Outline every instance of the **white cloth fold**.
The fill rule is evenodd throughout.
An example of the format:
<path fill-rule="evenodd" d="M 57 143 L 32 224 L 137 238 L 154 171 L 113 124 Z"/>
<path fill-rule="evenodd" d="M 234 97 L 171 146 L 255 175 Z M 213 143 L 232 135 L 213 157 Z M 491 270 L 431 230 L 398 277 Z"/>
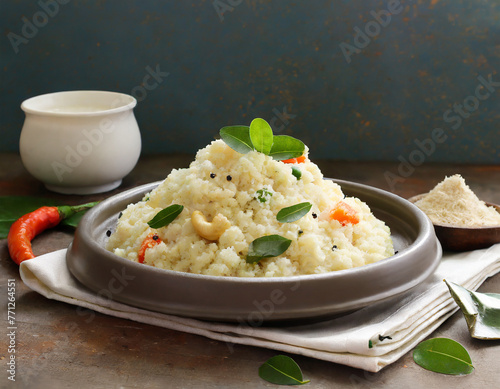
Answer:
<path fill-rule="evenodd" d="M 196 334 L 221 341 L 263 347 L 303 355 L 375 372 L 400 358 L 436 329 L 458 309 L 442 279 L 446 279 L 474 291 L 487 279 L 500 271 L 500 243 L 487 249 L 461 253 L 445 253 L 434 275 L 423 283 L 402 295 L 367 307 L 345 316 L 316 323 L 291 326 L 250 327 L 239 324 L 215 323 L 163 314 L 133 307 L 98 296 L 78 283 L 69 272 L 65 262 L 66 250 L 59 250 L 22 263 L 20 267 L 21 278 L 28 287 L 48 298 L 91 309 L 109 315 L 185 332 Z"/>

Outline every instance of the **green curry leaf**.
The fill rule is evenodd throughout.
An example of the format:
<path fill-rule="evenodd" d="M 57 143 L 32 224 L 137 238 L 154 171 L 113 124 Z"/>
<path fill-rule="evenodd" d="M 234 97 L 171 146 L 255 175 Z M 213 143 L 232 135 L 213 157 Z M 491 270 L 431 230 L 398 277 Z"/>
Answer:
<path fill-rule="evenodd" d="M 285 135 L 273 135 L 272 128 L 264 119 L 257 118 L 251 121 L 250 126 L 227 126 L 222 128 L 219 133 L 223 141 L 234 150 L 240 153 L 245 154 L 253 150 L 263 153 L 270 156 L 274 159 L 279 161 L 299 157 L 304 154 L 305 146 L 303 142 L 293 137 Z"/>
<path fill-rule="evenodd" d="M 249 126 L 228 126 L 222 128 L 219 133 L 223 141 L 230 147 L 234 150 L 240 153 L 245 154 L 255 149 L 250 138 L 249 130 Z"/>
<path fill-rule="evenodd" d="M 292 241 L 279 235 L 270 235 L 255 239 L 251 244 L 250 242 L 249 250 L 246 259 L 246 263 L 255 263 L 259 261 L 264 258 L 275 257 L 280 255 L 286 251 L 290 245 Z"/>
<path fill-rule="evenodd" d="M 170 206 L 157 213 L 147 224 L 152 228 L 160 228 L 165 226 L 171 223 L 182 211 L 184 207 L 182 205 L 174 204 Z"/>
<path fill-rule="evenodd" d="M 277 220 L 282 223 L 286 223 L 293 222 L 298 220 L 308 213 L 312 207 L 312 204 L 308 202 L 305 202 L 281 209 L 277 214 Z"/>
<path fill-rule="evenodd" d="M 283 385 L 301 385 L 310 382 L 309 380 L 303 380 L 301 369 L 293 359 L 287 356 L 282 355 L 278 355 L 271 358 L 259 367 L 259 376 L 263 379 L 274 384 Z"/>
<path fill-rule="evenodd" d="M 269 154 L 273 159 L 278 160 L 283 160 L 300 157 L 304 154 L 305 146 L 303 142 L 297 139 L 290 136 L 284 135 L 278 135 L 273 137 L 273 144 Z"/>
<path fill-rule="evenodd" d="M 273 132 L 271 127 L 265 120 L 260 118 L 257 118 L 251 121 L 249 132 L 250 138 L 255 150 L 264 154 L 268 156 L 273 144 Z"/>
<path fill-rule="evenodd" d="M 463 375 L 470 374 L 474 368 L 470 356 L 465 348 L 459 343 L 453 340 L 445 338 L 433 338 L 420 343 L 413 352 L 413 358 L 416 363 L 422 367 L 428 370 L 439 373 L 453 375 Z"/>

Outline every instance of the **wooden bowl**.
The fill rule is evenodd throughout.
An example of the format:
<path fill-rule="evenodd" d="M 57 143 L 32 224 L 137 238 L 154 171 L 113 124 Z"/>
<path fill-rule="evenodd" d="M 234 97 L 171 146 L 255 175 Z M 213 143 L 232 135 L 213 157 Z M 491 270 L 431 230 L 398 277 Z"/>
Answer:
<path fill-rule="evenodd" d="M 500 226 L 476 227 L 463 227 L 459 226 L 433 223 L 436 235 L 444 250 L 457 251 L 469 251 L 488 247 L 500 242 Z M 408 199 L 410 202 L 415 203 L 427 194 L 419 194 Z M 496 204 L 485 202 L 486 205 L 493 206 L 500 214 L 500 206 Z"/>

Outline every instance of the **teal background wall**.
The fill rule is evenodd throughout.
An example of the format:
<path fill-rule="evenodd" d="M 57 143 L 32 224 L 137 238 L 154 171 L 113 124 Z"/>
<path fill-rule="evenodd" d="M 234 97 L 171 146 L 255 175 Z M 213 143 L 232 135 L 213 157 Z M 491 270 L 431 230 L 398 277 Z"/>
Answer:
<path fill-rule="evenodd" d="M 97 0 L 1 0 L 0 5 L 0 25 L 3 29 L 0 44 L 0 130 L 0 151 L 16 151 L 24 116 L 19 107 L 24 99 L 40 94 L 63 90 L 91 89 L 110 90 L 132 94 L 140 100 L 135 111 L 142 133 L 143 153 L 193 152 L 211 141 L 223 125 L 249 124 L 252 118 L 261 117 L 271 122 L 276 132 L 299 137 L 311 148 L 311 158 L 329 158 L 343 160 L 398 160 L 424 157 L 426 161 L 500 164 L 499 138 L 500 108 L 500 3 L 496 1 L 450 0 L 393 1 L 357 0 L 318 1 L 216 0 L 203 1 Z M 157 83 L 143 83 L 144 78 L 154 70 Z"/>

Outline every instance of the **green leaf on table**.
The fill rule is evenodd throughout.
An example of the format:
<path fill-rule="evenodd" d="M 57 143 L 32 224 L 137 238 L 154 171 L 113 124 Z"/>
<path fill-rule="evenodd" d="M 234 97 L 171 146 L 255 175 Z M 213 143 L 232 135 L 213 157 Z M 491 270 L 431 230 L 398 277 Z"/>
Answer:
<path fill-rule="evenodd" d="M 417 346 L 413 352 L 413 358 L 415 363 L 428 370 L 439 373 L 453 375 L 463 375 L 470 374 L 474 368 L 470 356 L 465 348 L 459 343 L 451 339 L 445 338 L 434 338 L 422 342 Z"/>
<path fill-rule="evenodd" d="M 297 158 L 303 155 L 305 148 L 304 142 L 290 136 L 284 135 L 277 135 L 273 137 L 273 144 L 269 154 L 273 159 L 278 160 L 284 160 L 293 158 Z"/>
<path fill-rule="evenodd" d="M 250 138 L 249 130 L 249 126 L 228 126 L 222 128 L 219 133 L 223 141 L 230 147 L 237 152 L 245 154 L 255 149 Z"/>
<path fill-rule="evenodd" d="M 13 222 L 20 218 L 20 217 L 37 209 L 43 206 L 52 206 L 56 205 L 54 200 L 45 198 L 29 196 L 0 196 L 0 239 L 5 239 Z"/>
<path fill-rule="evenodd" d="M 291 240 L 283 237 L 279 235 L 269 235 L 256 239 L 250 243 L 249 250 L 246 259 L 246 263 L 255 263 L 260 261 L 261 259 L 266 258 L 278 256 L 285 252 L 291 244 Z"/>
<path fill-rule="evenodd" d="M 277 220 L 282 223 L 286 223 L 293 222 L 298 220 L 308 213 L 312 207 L 312 204 L 308 202 L 305 202 L 281 209 L 277 214 Z"/>
<path fill-rule="evenodd" d="M 458 305 L 464 315 L 470 333 L 473 338 L 482 339 L 500 339 L 500 294 L 474 292 L 454 283 L 444 280 L 449 289 L 451 295 Z"/>
<path fill-rule="evenodd" d="M 60 225 L 68 226 L 76 228 L 84 215 L 87 211 L 88 210 L 85 210 L 78 212 L 71 216 L 67 218 L 62 220 L 60 223 Z"/>
<path fill-rule="evenodd" d="M 174 204 L 170 206 L 157 213 L 147 224 L 152 228 L 160 228 L 165 226 L 171 223 L 182 211 L 184 207 L 182 205 Z"/>
<path fill-rule="evenodd" d="M 311 381 L 307 380 L 303 380 L 301 369 L 293 359 L 287 356 L 282 355 L 278 355 L 271 358 L 259 367 L 259 376 L 263 379 L 271 383 L 281 385 L 302 385 Z"/>
<path fill-rule="evenodd" d="M 255 150 L 269 156 L 269 154 L 273 145 L 273 132 L 271 127 L 265 120 L 260 118 L 256 118 L 250 123 L 249 133 L 251 141 Z"/>

